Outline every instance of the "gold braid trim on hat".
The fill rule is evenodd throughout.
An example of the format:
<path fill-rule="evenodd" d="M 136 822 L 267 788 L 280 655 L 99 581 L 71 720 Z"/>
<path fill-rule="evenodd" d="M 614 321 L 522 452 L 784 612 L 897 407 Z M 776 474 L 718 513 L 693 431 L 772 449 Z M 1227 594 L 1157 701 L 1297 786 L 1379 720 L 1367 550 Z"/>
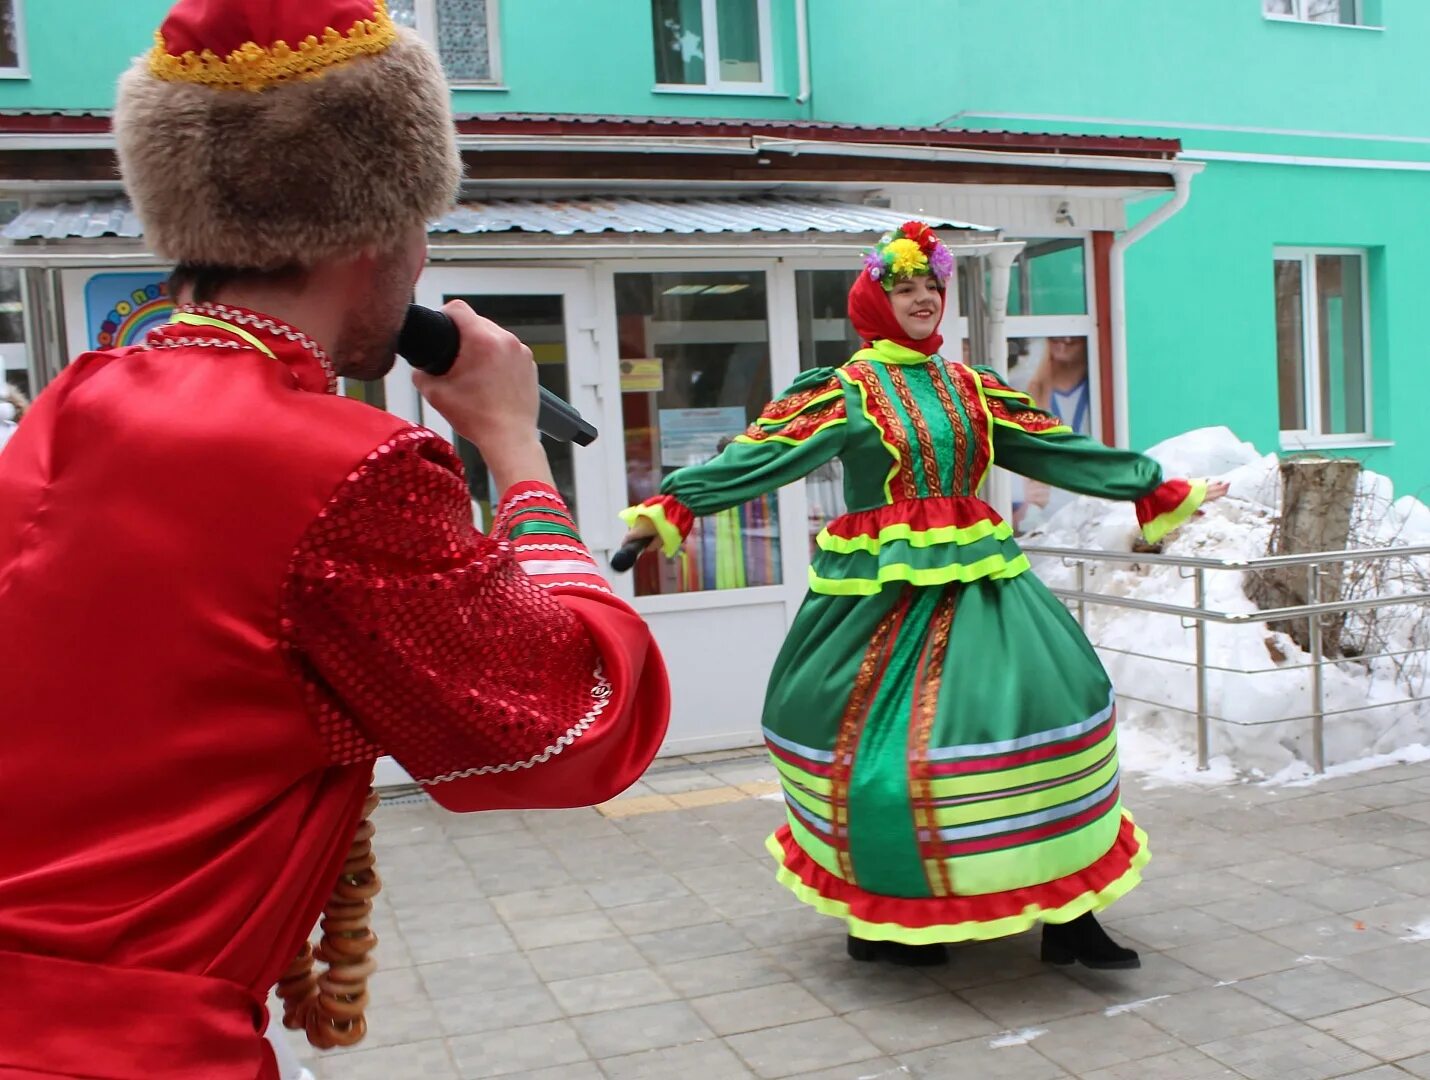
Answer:
<path fill-rule="evenodd" d="M 149 66 L 151 73 L 162 81 L 188 83 L 233 90 L 258 91 L 274 85 L 317 77 L 330 67 L 361 57 L 381 54 L 398 39 L 397 29 L 387 11 L 385 0 L 375 0 L 374 18 L 357 20 L 345 34 L 327 26 L 321 37 L 310 35 L 293 47 L 281 40 L 268 47 L 249 41 L 223 58 L 206 48 L 200 54 L 190 50 L 179 57 L 169 53 L 161 30 L 155 32 L 156 44 L 150 55 Z"/>
<path fill-rule="evenodd" d="M 284 1005 L 283 1025 L 291 1030 L 305 1030 L 309 1043 L 320 1050 L 351 1046 L 362 1040 L 368 1030 L 364 1013 L 369 1000 L 367 981 L 377 968 L 371 953 L 378 940 L 370 926 L 374 898 L 381 889 L 371 842 L 375 830 L 370 818 L 380 799 L 370 788 L 352 846 L 321 921 L 323 935 L 316 950 L 307 942 L 277 984 L 277 993 Z M 323 974 L 315 972 L 315 960 L 329 965 Z"/>

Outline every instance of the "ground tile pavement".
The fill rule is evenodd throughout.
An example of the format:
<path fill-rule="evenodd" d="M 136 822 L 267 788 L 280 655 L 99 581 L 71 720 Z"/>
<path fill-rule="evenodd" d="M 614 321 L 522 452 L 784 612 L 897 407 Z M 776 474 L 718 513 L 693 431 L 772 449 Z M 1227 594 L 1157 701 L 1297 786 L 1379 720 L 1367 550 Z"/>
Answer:
<path fill-rule="evenodd" d="M 1127 785 L 1126 802 L 1151 837 L 1153 859 L 1142 884 L 1102 917 L 1110 930 L 1143 953 L 1141 970 L 1109 973 L 1041 965 L 1035 934 L 957 947 L 948 967 L 913 971 L 847 960 L 841 924 L 812 912 L 775 883 L 763 839 L 783 817 L 772 770 L 759 753 L 737 751 L 658 761 L 640 784 L 610 805 L 584 810 L 452 816 L 419 795 L 391 797 L 377 813 L 379 862 L 387 885 L 376 911 L 381 973 L 373 980 L 369 1038 L 353 1050 L 318 1054 L 294 1035 L 291 1043 L 320 1080 L 722 1080 L 748 1077 L 835 1080 L 1298 1080 L 1430 1078 L 1430 767 L 1397 766 L 1302 787 Z"/>

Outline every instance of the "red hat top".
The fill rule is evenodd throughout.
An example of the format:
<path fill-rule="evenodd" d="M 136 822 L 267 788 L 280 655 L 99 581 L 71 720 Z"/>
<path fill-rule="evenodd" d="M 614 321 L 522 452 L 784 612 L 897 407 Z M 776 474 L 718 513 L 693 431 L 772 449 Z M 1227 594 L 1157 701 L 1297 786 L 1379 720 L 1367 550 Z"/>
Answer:
<path fill-rule="evenodd" d="M 192 83 L 221 89 L 262 90 L 275 84 L 316 77 L 332 67 L 359 57 L 381 54 L 397 40 L 397 30 L 381 0 L 178 0 L 156 35 L 156 43 L 149 60 L 151 73 L 163 81 Z"/>

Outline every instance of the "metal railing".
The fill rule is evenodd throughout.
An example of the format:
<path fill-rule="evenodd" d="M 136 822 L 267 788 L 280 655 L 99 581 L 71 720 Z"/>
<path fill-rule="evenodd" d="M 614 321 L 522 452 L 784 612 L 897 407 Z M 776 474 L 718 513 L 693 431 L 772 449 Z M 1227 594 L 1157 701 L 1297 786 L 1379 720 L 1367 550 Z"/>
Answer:
<path fill-rule="evenodd" d="M 1327 616 L 1430 603 L 1430 591 L 1322 602 L 1322 582 L 1329 566 L 1430 556 L 1430 545 L 1386 547 L 1243 559 L 1214 559 L 1131 552 L 1096 551 L 1029 544 L 1022 548 L 1032 558 L 1054 558 L 1076 569 L 1076 588 L 1050 587 L 1051 591 L 1075 611 L 1079 624 L 1087 631 L 1087 605 L 1092 604 L 1176 616 L 1193 632 L 1194 662 L 1190 665 L 1186 661 L 1097 645 L 1101 651 L 1121 654 L 1132 658 L 1194 667 L 1197 768 L 1209 768 L 1209 721 L 1247 726 L 1252 722 L 1211 715 L 1209 705 L 1209 672 L 1219 671 L 1246 676 L 1267 672 L 1310 670 L 1310 712 L 1301 715 L 1275 718 L 1260 723 L 1311 721 L 1312 766 L 1317 773 L 1325 772 L 1325 722 L 1328 717 L 1424 702 L 1430 707 L 1430 695 L 1415 693 L 1403 699 L 1329 711 L 1325 708 L 1325 667 L 1329 664 L 1365 664 L 1378 659 L 1397 659 L 1430 652 L 1430 646 L 1341 658 L 1324 656 L 1322 622 Z M 1267 669 L 1232 668 L 1208 663 L 1207 625 L 1294 621 L 1307 619 L 1310 662 Z M 1302 605 L 1244 611 L 1223 611 L 1207 607 L 1207 576 L 1209 572 L 1246 573 L 1305 566 L 1308 602 Z M 1187 606 L 1087 590 L 1087 566 L 1100 563 L 1174 567 L 1193 582 L 1193 605 Z M 1192 711 L 1171 703 L 1133 697 L 1119 693 L 1117 697 L 1161 709 Z"/>

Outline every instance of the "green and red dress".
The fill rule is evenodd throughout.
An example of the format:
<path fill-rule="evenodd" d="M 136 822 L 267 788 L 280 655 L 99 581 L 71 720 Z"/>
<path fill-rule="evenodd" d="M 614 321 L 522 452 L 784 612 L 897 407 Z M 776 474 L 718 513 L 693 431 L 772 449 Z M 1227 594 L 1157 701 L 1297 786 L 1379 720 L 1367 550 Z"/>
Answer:
<path fill-rule="evenodd" d="M 819 533 L 808 593 L 773 668 L 763 715 L 764 736 L 782 781 L 788 820 L 768 841 L 781 881 L 818 911 L 843 918 L 854 937 L 919 944 L 998 937 L 1102 909 L 1134 886 L 1149 856 L 1145 836 L 1122 808 L 1112 686 L 1092 647 L 1066 609 L 1032 573 L 1008 526 L 977 494 L 992 463 L 1064 489 L 1134 502 L 1145 533 L 1153 542 L 1191 515 L 1205 496 L 1205 484 L 1163 480 L 1156 461 L 1076 434 L 990 372 L 879 340 L 839 368 L 808 371 L 741 436 L 711 462 L 671 473 L 658 497 L 625 512 L 626 520 L 650 519 L 671 555 L 699 515 L 712 514 L 799 479 L 837 456 L 842 460 L 847 512 Z"/>

